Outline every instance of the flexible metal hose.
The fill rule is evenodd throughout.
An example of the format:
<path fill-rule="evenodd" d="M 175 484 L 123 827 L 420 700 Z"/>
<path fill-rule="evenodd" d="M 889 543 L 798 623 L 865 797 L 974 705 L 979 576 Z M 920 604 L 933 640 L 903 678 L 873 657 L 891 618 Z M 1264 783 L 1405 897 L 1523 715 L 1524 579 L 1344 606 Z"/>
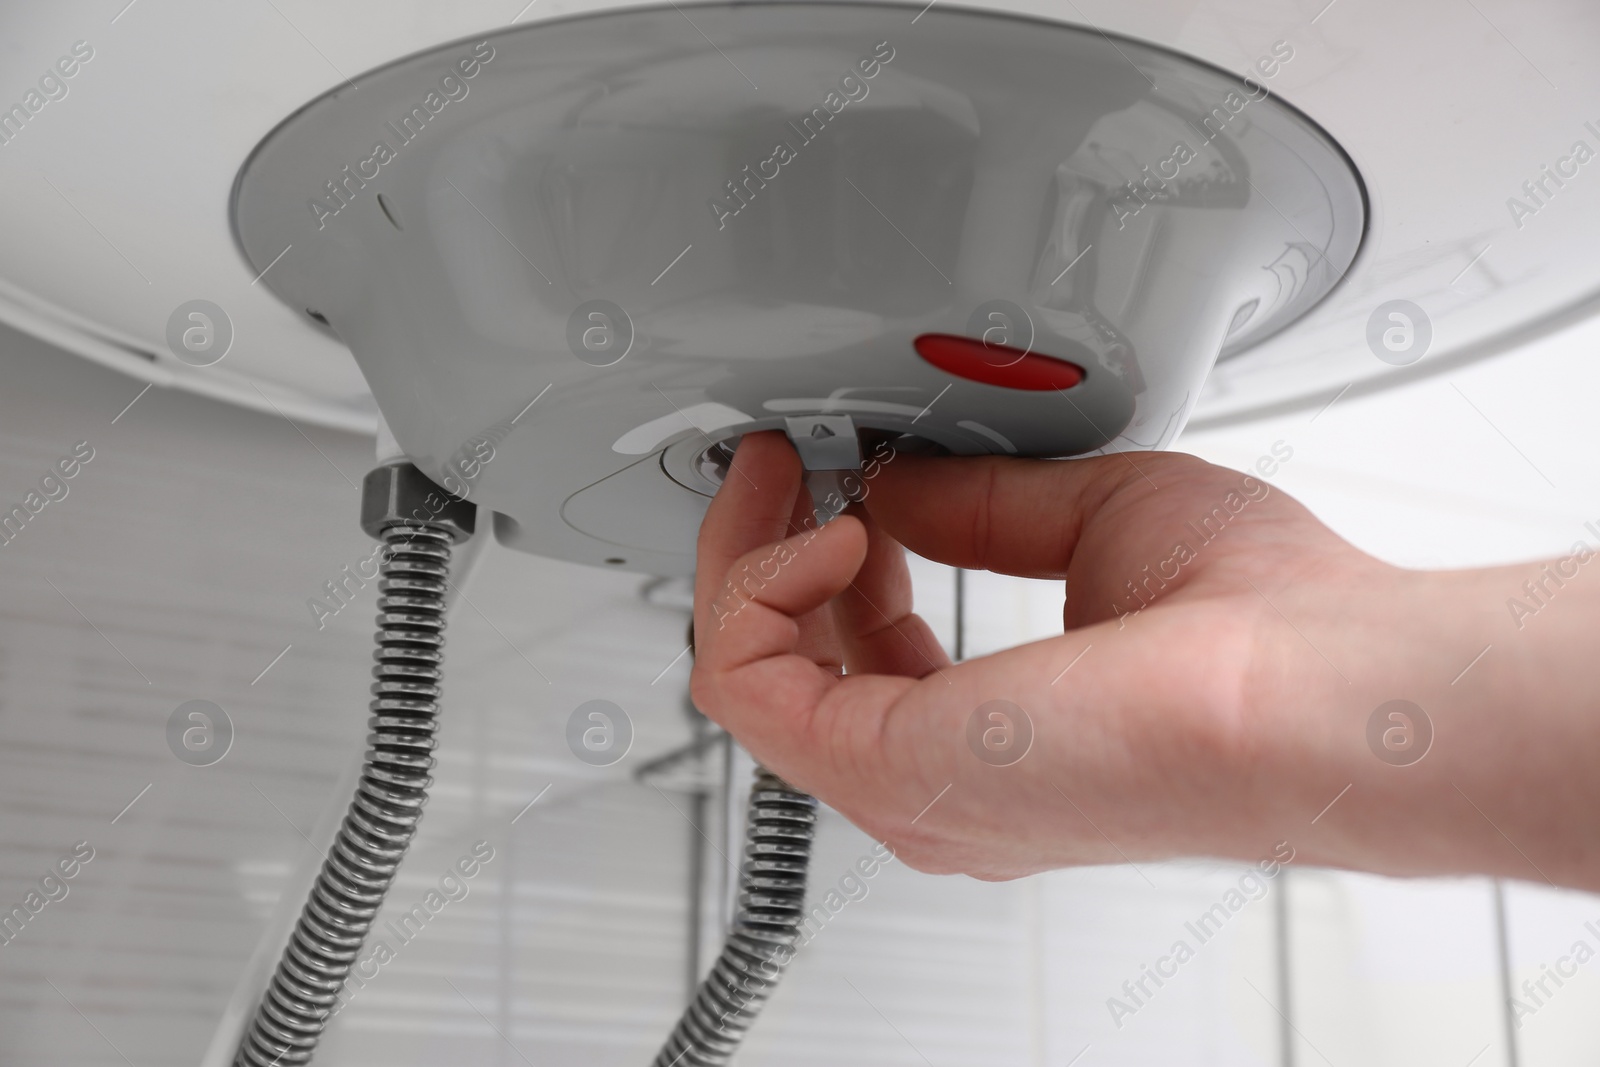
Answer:
<path fill-rule="evenodd" d="M 807 873 L 816 823 L 816 799 L 789 786 L 766 769 L 759 767 L 748 805 L 737 914 L 721 954 L 654 1061 L 654 1067 L 721 1067 L 728 1064 L 794 955 L 804 911 Z"/>
<path fill-rule="evenodd" d="M 454 537 L 445 526 L 425 522 L 388 526 L 381 535 L 387 546 L 380 574 L 373 694 L 366 759 L 358 789 L 237 1056 L 236 1067 L 287 1067 L 309 1063 L 342 987 L 415 832 L 430 784 L 439 704 L 448 569 Z"/>
<path fill-rule="evenodd" d="M 416 830 L 431 780 L 439 704 L 450 557 L 458 533 L 471 534 L 470 520 L 451 514 L 435 522 L 378 518 L 363 525 L 387 544 L 379 582 L 378 626 L 368 752 L 357 791 L 234 1062 L 236 1067 L 295 1067 L 309 1063 L 346 980 Z M 816 801 L 760 767 L 748 803 L 737 913 L 722 952 L 656 1059 L 656 1067 L 721 1067 L 729 1063 L 793 956 L 803 920 L 807 874 L 816 819 Z M 364 485 L 364 510 L 395 516 L 397 505 L 432 486 L 413 468 L 379 467 Z"/>

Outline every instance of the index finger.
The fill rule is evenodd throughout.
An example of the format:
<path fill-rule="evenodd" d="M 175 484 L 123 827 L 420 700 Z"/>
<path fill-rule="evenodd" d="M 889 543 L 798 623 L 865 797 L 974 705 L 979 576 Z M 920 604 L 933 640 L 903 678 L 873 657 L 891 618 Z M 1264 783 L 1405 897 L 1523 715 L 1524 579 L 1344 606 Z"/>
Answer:
<path fill-rule="evenodd" d="M 767 431 L 743 436 L 723 483 L 709 506 L 698 537 L 695 583 L 695 620 L 698 633 L 706 633 L 710 619 L 706 616 L 730 568 L 739 557 L 754 549 L 786 538 L 801 485 L 800 460 L 779 431 Z"/>

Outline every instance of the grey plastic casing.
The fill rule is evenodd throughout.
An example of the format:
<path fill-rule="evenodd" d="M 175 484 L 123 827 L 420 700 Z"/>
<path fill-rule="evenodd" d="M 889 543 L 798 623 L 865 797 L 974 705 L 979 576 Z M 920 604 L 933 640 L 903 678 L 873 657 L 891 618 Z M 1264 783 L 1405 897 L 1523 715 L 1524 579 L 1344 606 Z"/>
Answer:
<path fill-rule="evenodd" d="M 1360 177 L 1334 142 L 1268 90 L 1265 69 L 1245 79 L 1161 49 L 1066 25 L 950 7 L 786 2 L 643 7 L 530 24 L 443 46 L 367 73 L 305 106 L 268 135 L 243 166 L 232 199 L 236 238 L 266 286 L 349 344 L 395 437 L 417 467 L 450 492 L 492 509 L 500 542 L 552 557 L 666 575 L 691 572 L 695 534 L 714 485 L 702 457 L 713 444 L 755 429 L 793 430 L 794 420 L 837 415 L 880 439 L 905 434 L 950 453 L 1061 457 L 1167 446 L 1181 428 L 1216 357 L 1272 335 L 1308 312 L 1344 275 L 1361 243 L 1367 212 Z M 931 333 L 973 338 L 1081 366 L 1084 380 L 1069 389 L 1018 389 L 948 372 L 919 357 L 913 341 Z"/>

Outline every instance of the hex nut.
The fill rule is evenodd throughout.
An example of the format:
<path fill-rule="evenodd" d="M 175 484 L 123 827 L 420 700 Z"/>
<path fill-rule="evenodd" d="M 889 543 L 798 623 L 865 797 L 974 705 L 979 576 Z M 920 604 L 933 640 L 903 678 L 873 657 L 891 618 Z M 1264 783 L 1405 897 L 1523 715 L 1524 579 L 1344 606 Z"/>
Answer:
<path fill-rule="evenodd" d="M 380 540 L 385 530 L 393 526 L 426 524 L 447 529 L 458 544 L 470 538 L 475 531 L 476 505 L 451 494 L 434 482 L 408 461 L 381 465 L 368 472 L 362 486 L 361 528 L 371 537 Z"/>

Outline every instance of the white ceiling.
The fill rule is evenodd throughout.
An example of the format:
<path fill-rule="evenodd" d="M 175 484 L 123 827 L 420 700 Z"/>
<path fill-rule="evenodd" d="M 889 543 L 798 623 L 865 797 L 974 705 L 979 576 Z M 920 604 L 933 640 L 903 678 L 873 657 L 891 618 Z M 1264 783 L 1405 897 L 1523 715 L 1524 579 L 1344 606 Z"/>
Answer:
<path fill-rule="evenodd" d="M 1521 347 L 1516 354 L 1423 379 L 1370 397 L 1338 396 L 1337 386 L 1316 406 L 1239 426 L 1190 427 L 1176 447 L 1243 470 L 1279 440 L 1294 448 L 1294 459 L 1284 464 L 1274 483 L 1310 504 L 1319 516 L 1356 545 L 1391 562 L 1415 567 L 1462 567 L 1566 554 L 1577 538 L 1596 539 L 1583 525 L 1600 519 L 1600 451 L 1593 446 L 1594 398 L 1600 394 L 1600 320 L 1591 320 Z"/>

